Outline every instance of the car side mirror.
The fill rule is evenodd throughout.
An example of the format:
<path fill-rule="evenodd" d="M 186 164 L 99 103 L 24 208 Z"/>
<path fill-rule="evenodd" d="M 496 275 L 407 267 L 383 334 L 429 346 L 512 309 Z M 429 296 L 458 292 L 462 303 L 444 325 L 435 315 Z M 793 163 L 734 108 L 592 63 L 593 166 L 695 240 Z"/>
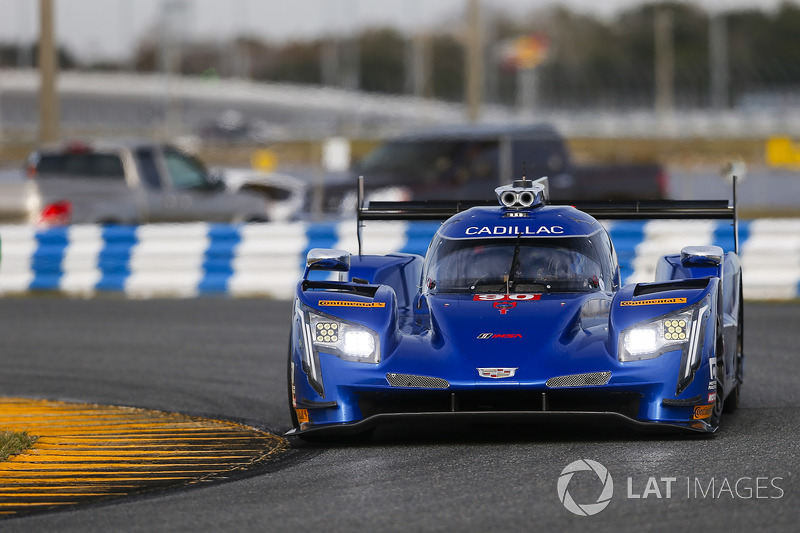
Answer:
<path fill-rule="evenodd" d="M 347 272 L 350 270 L 351 257 L 350 253 L 344 250 L 337 249 L 313 248 L 308 252 L 306 262 L 307 271 L 317 270 Z"/>
<path fill-rule="evenodd" d="M 710 245 L 708 246 L 690 246 L 684 247 L 681 251 L 681 264 L 686 267 L 697 266 L 717 266 L 721 264 L 724 253 L 721 247 Z"/>

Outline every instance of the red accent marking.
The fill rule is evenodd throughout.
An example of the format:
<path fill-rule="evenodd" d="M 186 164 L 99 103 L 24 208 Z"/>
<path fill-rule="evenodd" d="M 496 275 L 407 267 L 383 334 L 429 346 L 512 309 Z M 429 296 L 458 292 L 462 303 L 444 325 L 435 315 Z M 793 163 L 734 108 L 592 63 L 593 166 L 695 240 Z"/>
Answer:
<path fill-rule="evenodd" d="M 491 301 L 495 302 L 506 301 L 536 301 L 541 299 L 541 294 L 532 294 L 517 293 L 513 294 L 507 294 L 503 295 L 499 294 L 482 294 L 473 296 L 473 301 Z"/>
<path fill-rule="evenodd" d="M 505 301 L 501 302 L 494 302 L 493 307 L 500 310 L 501 314 L 505 315 L 508 311 L 508 310 L 512 309 L 516 307 L 516 302 L 508 302 Z"/>

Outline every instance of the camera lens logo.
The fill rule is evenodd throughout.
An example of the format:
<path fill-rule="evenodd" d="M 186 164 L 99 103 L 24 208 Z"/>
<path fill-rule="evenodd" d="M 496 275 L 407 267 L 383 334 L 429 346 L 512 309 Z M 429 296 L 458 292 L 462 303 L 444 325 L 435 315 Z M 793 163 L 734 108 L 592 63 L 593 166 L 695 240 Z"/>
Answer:
<path fill-rule="evenodd" d="M 595 461 L 588 459 L 582 459 L 573 462 L 566 466 L 562 471 L 557 484 L 558 497 L 567 510 L 577 515 L 584 516 L 591 516 L 597 514 L 607 507 L 610 502 L 613 495 L 613 481 L 612 477 L 606 468 L 601 464 Z M 597 502 L 580 504 L 573 499 L 568 490 L 568 486 L 575 473 L 581 471 L 593 471 L 597 476 L 602 484 L 602 490 L 596 501 Z"/>

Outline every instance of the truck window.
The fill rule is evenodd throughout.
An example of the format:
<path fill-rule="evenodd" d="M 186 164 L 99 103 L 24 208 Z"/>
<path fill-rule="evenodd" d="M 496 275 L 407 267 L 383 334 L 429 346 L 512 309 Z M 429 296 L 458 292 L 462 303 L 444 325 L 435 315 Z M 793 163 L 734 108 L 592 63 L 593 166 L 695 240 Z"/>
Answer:
<path fill-rule="evenodd" d="M 386 174 L 395 175 L 399 183 L 432 182 L 450 182 L 463 183 L 469 181 L 497 181 L 499 158 L 498 144 L 496 140 L 460 140 L 401 140 L 388 142 L 371 153 L 362 161 L 357 170 L 366 176 Z"/>
<path fill-rule="evenodd" d="M 369 175 L 389 173 L 396 176 L 402 182 L 412 182 L 420 180 L 435 181 L 441 173 L 451 166 L 458 149 L 458 142 L 450 141 L 392 141 L 381 146 L 369 154 L 359 165 L 358 170 L 365 175 Z"/>
<path fill-rule="evenodd" d="M 65 154 L 42 154 L 36 166 L 36 176 L 90 177 L 120 179 L 124 179 L 124 170 L 120 157 L 114 154 L 92 153 L 69 153 Z"/>
<path fill-rule="evenodd" d="M 139 174 L 145 185 L 159 191 L 162 187 L 153 149 L 148 148 L 138 148 L 135 153 Z"/>
<path fill-rule="evenodd" d="M 499 175 L 499 148 L 497 140 L 479 141 L 463 142 L 450 170 L 446 176 L 457 183 L 476 182 L 497 182 Z"/>
<path fill-rule="evenodd" d="M 531 138 L 529 139 L 516 139 L 512 142 L 513 162 L 513 168 L 514 176 L 520 176 L 524 174 L 530 179 L 536 179 L 546 176 L 552 177 L 567 171 L 567 157 L 563 142 L 555 139 L 547 139 Z"/>
<path fill-rule="evenodd" d="M 212 186 L 205 169 L 197 160 L 182 153 L 176 150 L 164 150 L 164 157 L 167 169 L 173 185 L 177 189 L 208 188 Z"/>

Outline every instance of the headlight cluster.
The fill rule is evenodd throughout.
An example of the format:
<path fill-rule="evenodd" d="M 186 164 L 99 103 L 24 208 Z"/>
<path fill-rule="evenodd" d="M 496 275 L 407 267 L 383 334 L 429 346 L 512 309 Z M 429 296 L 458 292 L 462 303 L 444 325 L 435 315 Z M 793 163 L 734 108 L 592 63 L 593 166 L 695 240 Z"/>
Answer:
<path fill-rule="evenodd" d="M 636 324 L 622 331 L 619 338 L 618 357 L 621 362 L 637 361 L 655 358 L 669 351 L 678 350 L 682 352 L 680 375 L 678 377 L 678 393 L 685 389 L 693 379 L 695 372 L 700 365 L 706 325 L 710 308 L 710 295 L 701 301 L 691 306 L 649 321 Z"/>
<path fill-rule="evenodd" d="M 638 324 L 623 331 L 620 339 L 619 360 L 625 362 L 654 358 L 672 349 L 677 349 L 689 340 L 691 330 L 694 326 L 693 310 L 671 314 L 653 321 Z"/>
<path fill-rule="evenodd" d="M 380 337 L 376 332 L 364 326 L 346 321 L 310 308 L 296 301 L 295 306 L 295 334 L 302 352 L 303 366 L 311 385 L 320 395 L 325 396 L 319 354 L 323 352 L 332 354 L 343 360 L 376 364 L 380 362 Z"/>
<path fill-rule="evenodd" d="M 344 360 L 371 363 L 380 363 L 380 347 L 379 338 L 377 333 L 361 325 L 350 323 L 337 318 L 309 311 L 308 314 L 312 341 L 315 348 L 319 350 L 329 352 Z"/>

